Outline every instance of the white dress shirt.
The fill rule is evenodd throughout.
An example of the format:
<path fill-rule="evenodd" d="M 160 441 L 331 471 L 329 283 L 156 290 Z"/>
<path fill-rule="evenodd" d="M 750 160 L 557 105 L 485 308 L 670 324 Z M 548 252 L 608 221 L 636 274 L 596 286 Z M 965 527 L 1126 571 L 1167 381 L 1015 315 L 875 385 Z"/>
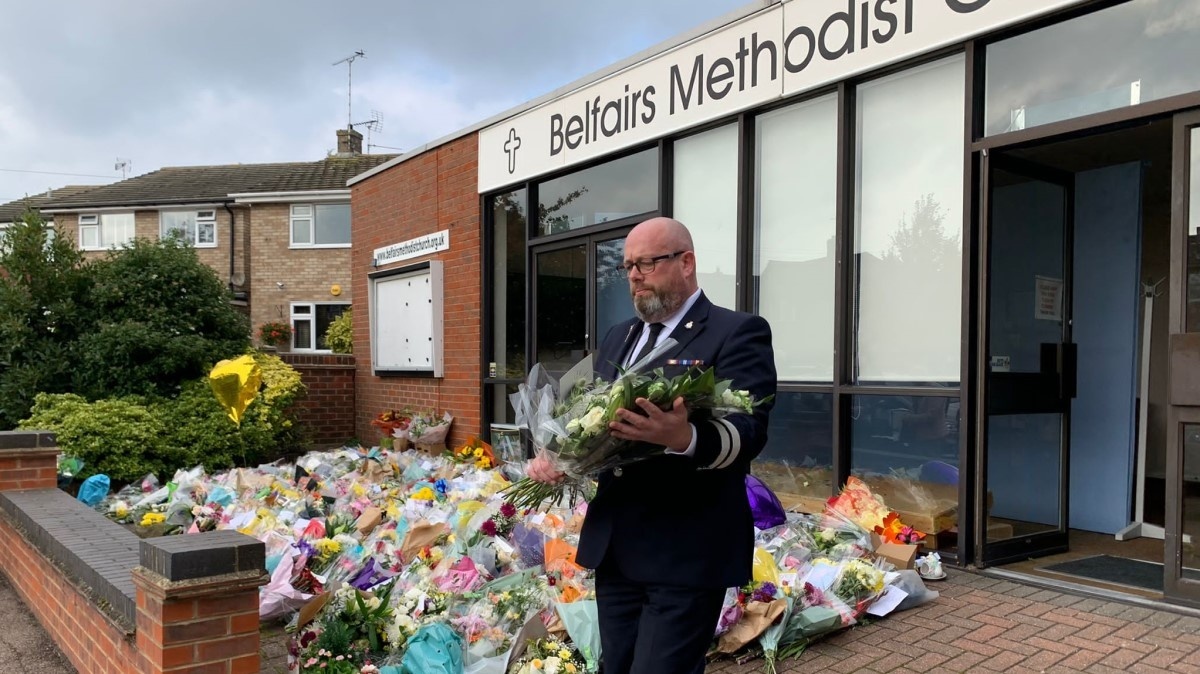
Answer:
<path fill-rule="evenodd" d="M 700 296 L 701 291 L 697 289 L 674 314 L 662 321 L 664 327 L 660 332 L 654 346 L 656 346 L 669 337 Z M 641 333 L 627 357 L 626 366 L 632 365 L 632 361 L 636 354 L 640 353 L 650 334 L 649 324 L 644 322 Z M 697 438 L 697 434 L 695 426 L 689 423 L 691 430 L 691 441 L 686 449 L 678 450 L 666 448 L 666 453 L 686 456 L 690 457 L 694 455 Z"/>

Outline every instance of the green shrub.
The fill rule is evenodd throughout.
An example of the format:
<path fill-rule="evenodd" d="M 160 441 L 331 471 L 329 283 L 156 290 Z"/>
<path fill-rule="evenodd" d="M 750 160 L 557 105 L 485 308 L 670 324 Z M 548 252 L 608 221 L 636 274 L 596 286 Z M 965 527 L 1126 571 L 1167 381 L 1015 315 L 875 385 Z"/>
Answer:
<path fill-rule="evenodd" d="M 88 307 L 95 327 L 78 339 L 78 358 L 73 367 L 73 391 L 93 400 L 116 395 L 175 395 L 184 381 L 205 376 L 215 362 L 244 352 L 249 345 L 249 323 L 230 303 L 229 293 L 213 269 L 201 262 L 192 248 L 170 237 L 156 241 L 139 240 L 89 266 L 93 286 Z"/>
<path fill-rule="evenodd" d="M 325 342 L 327 347 L 335 353 L 340 354 L 351 354 L 353 349 L 353 327 L 351 310 L 347 309 L 331 322 L 325 334 Z"/>
<path fill-rule="evenodd" d="M 106 474 L 114 481 L 128 482 L 139 479 L 151 471 L 161 476 L 168 467 L 165 437 L 168 430 L 152 412 L 145 400 L 136 398 L 118 398 L 89 402 L 76 394 L 52 394 L 38 393 L 30 417 L 21 423 L 22 428 L 55 431 L 59 445 L 64 452 L 85 462 L 83 477 L 98 473 Z"/>
<path fill-rule="evenodd" d="M 104 472 L 114 481 L 129 482 L 154 471 L 164 481 L 178 469 L 202 465 L 211 473 L 238 465 L 252 465 L 271 460 L 296 449 L 300 439 L 294 417 L 294 405 L 305 392 L 299 373 L 274 355 L 254 353 L 262 372 L 263 383 L 257 398 L 248 406 L 240 426 L 234 424 L 213 394 L 206 377 L 185 382 L 175 397 L 130 397 L 89 402 L 79 395 L 37 395 L 32 415 L 20 427 L 55 431 L 62 451 L 87 462 L 82 477 Z"/>
<path fill-rule="evenodd" d="M 49 228 L 37 214 L 31 211 L 5 230 L 0 248 L 0 430 L 10 429 L 28 415 L 36 392 L 66 393 L 70 391 L 75 339 L 91 330 L 87 313 L 79 308 L 87 306 L 90 282 L 81 256 L 67 237 L 49 238 Z"/>

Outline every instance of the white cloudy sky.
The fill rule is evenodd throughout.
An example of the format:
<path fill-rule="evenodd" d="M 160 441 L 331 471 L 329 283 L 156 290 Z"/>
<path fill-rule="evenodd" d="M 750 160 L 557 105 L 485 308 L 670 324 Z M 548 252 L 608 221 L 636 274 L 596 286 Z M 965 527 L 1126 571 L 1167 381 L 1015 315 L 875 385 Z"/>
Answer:
<path fill-rule="evenodd" d="M 607 0 L 603 3 L 574 0 L 346 1 L 324 0 L 105 0 L 0 0 L 4 47 L 0 62 L 0 203 L 68 184 L 102 184 L 120 177 L 113 167 L 117 157 L 131 159 L 133 176 L 171 165 L 314 160 L 336 147 L 334 131 L 347 123 L 346 67 L 331 64 L 361 49 L 367 56 L 354 62 L 353 113 L 356 122 L 369 120 L 374 109 L 383 117 L 383 133 L 371 135 L 372 144 L 402 148 L 417 146 L 547 92 L 746 4 L 752 0 Z"/>

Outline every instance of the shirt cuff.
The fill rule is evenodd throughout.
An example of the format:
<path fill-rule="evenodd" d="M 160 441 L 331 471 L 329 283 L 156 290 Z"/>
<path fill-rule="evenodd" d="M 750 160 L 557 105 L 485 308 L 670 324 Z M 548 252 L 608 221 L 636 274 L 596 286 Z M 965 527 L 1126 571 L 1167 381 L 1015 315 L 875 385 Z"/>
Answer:
<path fill-rule="evenodd" d="M 694 424 L 688 423 L 691 430 L 691 440 L 687 448 L 683 450 L 675 450 L 668 448 L 664 452 L 668 454 L 693 457 L 695 452 L 697 441 L 697 431 Z"/>

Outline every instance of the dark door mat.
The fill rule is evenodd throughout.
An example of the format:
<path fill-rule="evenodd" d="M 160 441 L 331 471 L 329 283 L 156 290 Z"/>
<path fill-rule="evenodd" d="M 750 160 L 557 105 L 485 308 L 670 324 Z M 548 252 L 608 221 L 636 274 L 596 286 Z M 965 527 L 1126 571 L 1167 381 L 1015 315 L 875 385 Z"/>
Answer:
<path fill-rule="evenodd" d="M 1091 579 L 1104 582 L 1140 588 L 1153 591 L 1163 591 L 1163 578 L 1164 568 L 1162 564 L 1107 555 L 1098 555 L 1044 566 L 1041 570 Z"/>

